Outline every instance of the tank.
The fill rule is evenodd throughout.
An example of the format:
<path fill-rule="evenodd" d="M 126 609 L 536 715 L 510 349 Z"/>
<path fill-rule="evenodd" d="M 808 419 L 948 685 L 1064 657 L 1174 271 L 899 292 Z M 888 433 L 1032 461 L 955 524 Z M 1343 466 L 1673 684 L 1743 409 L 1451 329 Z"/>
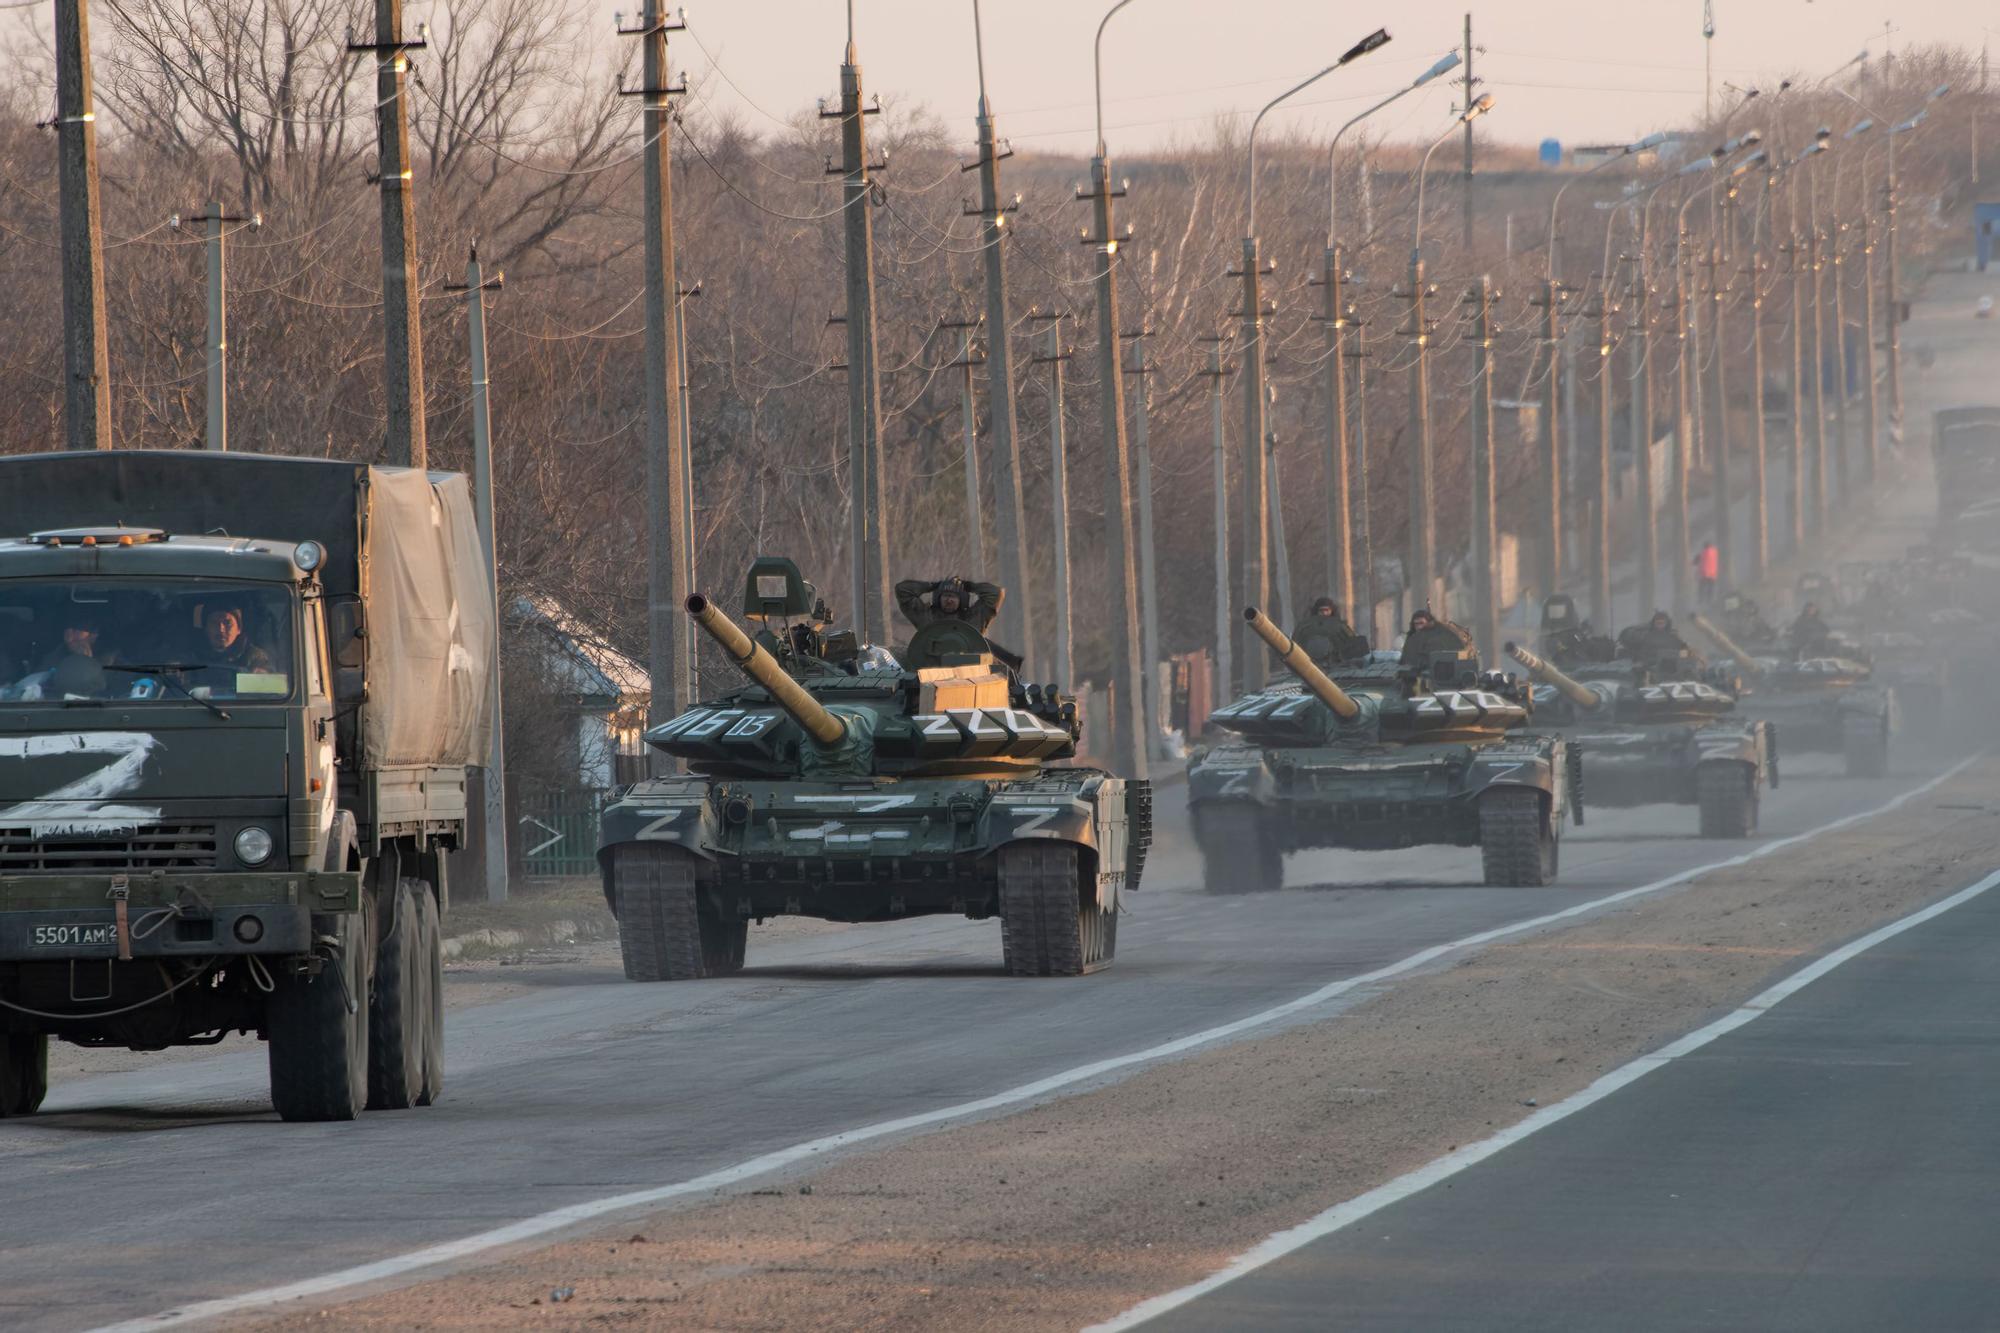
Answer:
<path fill-rule="evenodd" d="M 1565 817 L 1582 818 L 1573 752 L 1560 736 L 1524 733 L 1533 707 L 1525 684 L 1503 674 L 1481 672 L 1471 656 L 1440 656 L 1422 673 L 1403 667 L 1387 652 L 1323 672 L 1273 623 L 1252 607 L 1244 616 L 1295 678 L 1243 696 L 1210 715 L 1210 724 L 1229 737 L 1198 749 L 1188 768 L 1188 800 L 1209 892 L 1232 893 L 1281 888 L 1285 854 L 1314 848 L 1391 849 L 1433 844 L 1480 847 L 1485 882 L 1497 885 L 1547 885 L 1557 876 L 1560 831 Z"/>
<path fill-rule="evenodd" d="M 744 966 L 749 925 L 784 915 L 863 924 L 936 914 L 1000 919 L 1004 969 L 1014 975 L 1077 975 L 1113 961 L 1121 897 L 1138 888 L 1151 835 L 1149 784 L 1071 763 L 1081 733 L 1073 700 L 1053 686 L 1019 682 L 977 630 L 961 620 L 929 625 L 896 657 L 827 631 L 810 586 L 789 559 L 765 556 L 752 564 L 743 615 L 760 629 L 748 634 L 701 594 L 687 599 L 690 621 L 722 649 L 745 680 L 646 732 L 648 746 L 687 768 L 622 788 L 603 812 L 599 856 L 607 899 L 619 922 L 626 976 L 637 981 L 688 980 L 736 972 Z"/>
<path fill-rule="evenodd" d="M 1616 661 L 1564 670 L 1511 642 L 1505 648 L 1535 680 L 1536 727 L 1558 729 L 1581 754 L 1583 788 L 1594 807 L 1630 807 L 1657 804 L 1691 805 L 1697 807 L 1699 835 L 1708 838 L 1741 838 L 1755 832 L 1764 784 L 1778 785 L 1777 729 L 1770 723 L 1736 716 L 1736 698 L 1706 680 L 1657 680 L 1637 662 Z"/>
<path fill-rule="evenodd" d="M 1828 753 L 1843 755 L 1845 774 L 1853 779 L 1887 776 L 1891 738 L 1898 724 L 1898 707 L 1893 689 L 1875 680 L 1869 664 L 1846 657 L 1810 657 L 1795 660 L 1752 656 L 1703 615 L 1695 614 L 1691 621 L 1731 657 L 1727 665 L 1739 673 L 1745 688 L 1738 707 L 1746 718 L 1776 723 L 1787 754 Z"/>

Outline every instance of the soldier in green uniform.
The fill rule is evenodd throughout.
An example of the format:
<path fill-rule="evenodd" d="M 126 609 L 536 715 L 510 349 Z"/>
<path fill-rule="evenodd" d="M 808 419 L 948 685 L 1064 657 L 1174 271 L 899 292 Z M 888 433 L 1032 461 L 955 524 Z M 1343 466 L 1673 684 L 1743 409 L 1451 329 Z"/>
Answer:
<path fill-rule="evenodd" d="M 895 588 L 898 605 L 905 618 L 918 630 L 936 621 L 949 618 L 962 620 L 971 625 L 983 635 L 997 616 L 1006 593 L 998 584 L 968 580 L 957 575 L 934 580 L 914 579 L 900 581 Z"/>
<path fill-rule="evenodd" d="M 1448 620 L 1441 620 L 1426 606 L 1412 613 L 1399 660 L 1403 666 L 1423 668 L 1429 666 L 1434 655 L 1474 651 L 1474 639 L 1470 632 Z"/>
<path fill-rule="evenodd" d="M 1330 597 L 1320 597 L 1313 604 L 1310 613 L 1292 634 L 1293 641 L 1321 666 L 1326 667 L 1357 659 L 1369 651 L 1368 641 L 1354 631 L 1341 615 L 1339 607 Z"/>
<path fill-rule="evenodd" d="M 1818 602 L 1807 601 L 1787 632 L 1787 643 L 1795 658 L 1804 658 L 1830 655 L 1836 647 L 1836 639 L 1831 629 L 1821 617 Z"/>

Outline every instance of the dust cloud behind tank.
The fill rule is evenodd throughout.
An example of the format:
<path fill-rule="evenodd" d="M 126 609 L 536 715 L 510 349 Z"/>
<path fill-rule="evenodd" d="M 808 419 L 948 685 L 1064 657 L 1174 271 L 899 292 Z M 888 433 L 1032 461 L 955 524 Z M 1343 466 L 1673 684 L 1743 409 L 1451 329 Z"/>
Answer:
<path fill-rule="evenodd" d="M 1262 614 L 1251 608 L 1244 616 L 1296 678 L 1244 696 L 1210 715 L 1211 726 L 1228 735 L 1200 748 L 1188 765 L 1189 802 L 1210 891 L 1228 893 L 1282 887 L 1286 853 L 1314 848 L 1377 850 L 1436 844 L 1480 847 L 1485 880 L 1493 884 L 1545 884 L 1556 878 L 1561 820 L 1581 816 L 1573 754 L 1561 738 L 1523 732 L 1533 713 L 1529 691 L 1509 676 L 1481 671 L 1471 654 L 1438 654 L 1422 672 L 1403 667 L 1388 652 L 1323 670 Z"/>
<path fill-rule="evenodd" d="M 747 576 L 742 615 L 754 627 L 747 633 L 703 595 L 689 597 L 687 612 L 746 679 L 646 733 L 651 747 L 686 764 L 687 774 L 653 778 L 622 790 L 604 813 L 600 854 L 608 900 L 619 920 L 626 973 L 631 980 L 686 980 L 735 972 L 744 965 L 750 923 L 784 915 L 876 923 L 936 913 L 1001 919 L 1004 967 L 1016 975 L 1071 975 L 1097 970 L 1114 958 L 1120 897 L 1138 887 L 1151 834 L 1151 788 L 1098 769 L 1072 765 L 1080 732 L 1074 701 L 1055 686 L 1020 682 L 971 624 L 946 620 L 919 629 L 898 655 L 830 631 L 823 607 L 790 559 L 760 556 Z"/>
<path fill-rule="evenodd" d="M 1697 806 L 1701 837 L 1742 838 L 1755 832 L 1763 787 L 1778 784 L 1777 728 L 1768 722 L 1736 716 L 1736 697 L 1709 679 L 1661 679 L 1641 664 L 1628 660 L 1580 664 L 1565 671 L 1525 647 L 1510 643 L 1505 648 L 1535 679 L 1535 726 L 1564 734 L 1580 755 L 1582 784 L 1592 806 L 1611 807 L 1669 804 Z"/>

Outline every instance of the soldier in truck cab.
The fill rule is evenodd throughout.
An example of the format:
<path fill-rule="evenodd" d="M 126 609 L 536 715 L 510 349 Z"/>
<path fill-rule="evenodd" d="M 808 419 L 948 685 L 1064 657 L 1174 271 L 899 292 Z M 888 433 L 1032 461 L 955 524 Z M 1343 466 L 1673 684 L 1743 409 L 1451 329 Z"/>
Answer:
<path fill-rule="evenodd" d="M 252 642 L 246 632 L 246 613 L 244 607 L 238 603 L 223 602 L 204 605 L 202 612 L 202 658 L 205 667 L 235 673 L 270 674 L 278 670 L 270 652 Z"/>

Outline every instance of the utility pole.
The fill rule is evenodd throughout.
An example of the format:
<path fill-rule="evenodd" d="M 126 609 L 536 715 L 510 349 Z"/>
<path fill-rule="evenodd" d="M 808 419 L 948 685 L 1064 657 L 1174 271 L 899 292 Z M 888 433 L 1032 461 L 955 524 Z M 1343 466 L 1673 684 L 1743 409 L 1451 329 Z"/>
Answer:
<path fill-rule="evenodd" d="M 1714 482 L 1712 489 L 1712 538 L 1717 548 L 1719 581 L 1723 587 L 1732 586 L 1733 529 L 1732 524 L 1733 496 L 1726 368 L 1729 355 L 1725 338 L 1728 283 L 1722 267 L 1721 231 L 1710 235 L 1706 258 L 1709 294 L 1709 358 L 1713 364 L 1713 419 L 1715 427 L 1712 455 Z M 1725 218 L 1733 205 L 1734 187 L 1729 187 L 1722 202 Z M 1699 364 L 1696 381 L 1700 383 Z"/>
<path fill-rule="evenodd" d="M 493 613 L 497 627 L 501 612 L 498 588 L 489 385 L 485 323 L 485 292 L 503 289 L 504 274 L 484 277 L 475 244 L 470 250 L 465 284 L 448 285 L 446 291 L 463 291 L 467 298 L 472 421 L 474 438 L 473 483 L 477 524 L 493 598 Z M 485 876 L 488 902 L 507 901 L 509 890 L 500 663 L 496 660 L 490 678 L 489 705 L 492 723 L 484 766 L 476 770 L 477 800 L 467 800 L 477 828 L 479 867 Z"/>
<path fill-rule="evenodd" d="M 682 541 L 688 584 L 691 590 L 699 588 L 694 512 L 692 417 L 686 313 L 687 302 L 702 295 L 702 282 L 696 281 L 691 288 L 677 285 L 677 297 L 674 308 L 677 367 L 680 449 L 683 483 L 680 515 L 676 526 Z M 690 702 L 700 697 L 698 654 L 690 638 L 688 696 Z"/>
<path fill-rule="evenodd" d="M 862 105 L 862 76 L 854 35 L 853 2 L 848 0 L 848 41 L 841 70 L 841 108 L 820 116 L 840 120 L 843 156 L 841 166 L 828 172 L 843 177 L 849 423 L 853 623 L 867 642 L 882 643 L 888 640 L 891 597 L 888 563 L 886 493 L 881 442 L 881 412 L 872 245 L 871 183 L 866 141 L 866 117 L 880 112 L 879 104 Z"/>
<path fill-rule="evenodd" d="M 1492 404 L 1492 303 L 1496 296 L 1489 276 L 1482 275 L 1478 285 L 1467 293 L 1466 301 L 1476 308 L 1475 373 L 1471 413 L 1472 503 L 1472 555 L 1474 594 L 1474 629 L 1483 662 L 1498 663 L 1501 645 L 1495 584 L 1496 568 L 1495 458 Z"/>
<path fill-rule="evenodd" d="M 1413 341 L 1414 355 L 1409 381 L 1411 433 L 1411 501 L 1409 555 L 1406 583 L 1411 598 L 1405 612 L 1430 605 L 1434 580 L 1433 449 L 1428 399 L 1428 342 L 1425 306 L 1425 270 L 1420 251 L 1413 250 L 1409 273 L 1410 326 L 1407 332 Z"/>
<path fill-rule="evenodd" d="M 207 379 L 205 448 L 210 451 L 227 451 L 227 313 L 225 239 L 225 224 L 249 221 L 254 228 L 262 218 L 226 214 L 218 202 L 210 202 L 206 212 L 184 219 L 177 215 L 170 218 L 170 227 L 178 232 L 184 221 L 204 223 L 207 266 Z"/>
<path fill-rule="evenodd" d="M 1270 489 L 1266 475 L 1268 451 L 1265 445 L 1265 402 L 1263 369 L 1261 276 L 1268 271 L 1260 260 L 1257 237 L 1242 239 L 1242 267 L 1228 274 L 1242 278 L 1241 344 L 1243 473 L 1243 518 L 1240 529 L 1241 606 L 1267 608 L 1269 596 L 1269 572 L 1265 561 L 1270 547 Z M 1244 638 L 1242 668 L 1246 692 L 1259 689 L 1267 682 L 1266 653 L 1248 624 L 1238 627 Z"/>
<path fill-rule="evenodd" d="M 1296 614 L 1289 556 L 1282 510 L 1283 487 L 1280 470 L 1277 433 L 1267 425 L 1265 439 L 1265 469 L 1271 538 L 1269 561 L 1273 594 L 1277 605 L 1286 608 L 1288 614 Z M 1275 403 L 1275 390 L 1267 388 L 1267 407 Z"/>
<path fill-rule="evenodd" d="M 1643 618 L 1658 607 L 1658 568 L 1657 512 L 1652 454 L 1655 433 L 1652 334 L 1654 319 L 1648 274 L 1649 257 L 1642 238 L 1640 255 L 1634 257 L 1628 304 L 1640 336 L 1635 346 L 1635 400 L 1632 418 L 1637 506 L 1640 522 L 1638 615 Z"/>
<path fill-rule="evenodd" d="M 1598 431 L 1594 454 L 1590 593 L 1593 617 L 1598 626 L 1612 627 L 1615 615 L 1612 607 L 1610 514 L 1612 502 L 1612 459 L 1611 440 L 1614 417 L 1614 365 L 1611 329 L 1613 310 L 1611 273 L 1600 274 L 1600 286 L 1594 315 L 1596 319 L 1598 402 Z"/>
<path fill-rule="evenodd" d="M 377 67 L 378 176 L 384 281 L 383 304 L 385 343 L 386 453 L 390 465 L 422 469 L 428 467 L 412 174 L 406 93 L 408 52 L 426 47 L 424 38 L 413 41 L 403 39 L 402 0 L 375 0 L 375 31 L 373 43 L 348 42 L 349 51 L 373 53 Z"/>
<path fill-rule="evenodd" d="M 978 461 L 977 408 L 974 386 L 974 367 L 984 363 L 975 353 L 974 334 L 981 322 L 978 318 L 957 321 L 939 321 L 939 330 L 955 329 L 959 331 L 961 345 L 958 359 L 950 364 L 963 370 L 961 393 L 964 445 L 964 463 L 966 502 L 966 528 L 970 568 L 983 571 L 988 568 L 983 531 L 984 517 Z"/>
<path fill-rule="evenodd" d="M 1805 482 L 1804 411 L 1806 277 L 1801 254 L 1801 235 L 1798 230 L 1796 187 L 1794 182 L 1791 192 L 1791 237 L 1787 249 L 1788 267 L 1792 282 L 1792 330 L 1791 334 L 1792 376 L 1788 449 L 1791 553 L 1802 551 L 1805 539 Z"/>
<path fill-rule="evenodd" d="M 646 454 L 649 542 L 649 665 L 651 680 L 650 715 L 656 722 L 676 716 L 692 701 L 685 695 L 694 676 L 693 633 L 685 627 L 684 607 L 689 591 L 688 538 L 679 529 L 689 509 L 678 386 L 682 376 L 675 315 L 678 295 L 672 195 L 670 98 L 686 86 L 670 84 L 668 33 L 685 25 L 668 17 L 661 0 L 646 0 L 640 27 L 623 32 L 642 41 L 642 87 L 620 91 L 643 99 L 645 219 L 645 377 L 647 408 Z M 666 771 L 673 762 L 654 751 L 655 771 Z"/>
<path fill-rule="evenodd" d="M 1831 284 L 1833 295 L 1834 421 L 1833 463 L 1838 501 L 1843 508 L 1852 500 L 1847 418 L 1848 384 L 1847 361 L 1847 326 L 1845 320 L 1845 265 L 1842 255 L 1842 235 L 1847 225 L 1836 216 L 1829 226 L 1829 243 L 1826 261 L 1832 272 Z"/>
<path fill-rule="evenodd" d="M 1763 261 L 1756 242 L 1757 228 L 1753 225 L 1753 242 L 1747 253 L 1744 274 L 1748 277 L 1751 333 L 1752 430 L 1751 525 L 1749 583 L 1758 584 L 1764 577 L 1769 563 L 1769 518 L 1766 452 L 1767 438 L 1764 408 L 1765 362 Z"/>
<path fill-rule="evenodd" d="M 1807 217 L 1808 257 L 1812 311 L 1811 343 L 1812 369 L 1812 404 L 1814 415 L 1813 491 L 1810 531 L 1815 535 L 1826 533 L 1828 516 L 1828 452 L 1826 434 L 1825 382 L 1826 374 L 1824 329 L 1825 319 L 1822 248 L 1817 212 L 1814 208 Z"/>
<path fill-rule="evenodd" d="M 1148 744 L 1143 738 L 1139 636 L 1134 520 L 1130 481 L 1132 469 L 1124 418 L 1124 387 L 1121 372 L 1117 280 L 1121 241 L 1130 239 L 1129 230 L 1122 238 L 1113 225 L 1113 202 L 1127 191 L 1124 183 L 1113 184 L 1105 148 L 1101 138 L 1091 164 L 1091 184 L 1077 196 L 1093 203 L 1094 235 L 1087 231 L 1082 241 L 1102 263 L 1095 276 L 1098 339 L 1100 431 L 1105 467 L 1106 558 L 1111 587 L 1111 677 L 1107 694 L 1112 717 L 1110 754 L 1114 770 L 1132 779 L 1149 775 Z"/>
<path fill-rule="evenodd" d="M 1144 340 L 1150 330 L 1142 328 L 1123 335 L 1131 344 L 1131 357 L 1125 373 L 1134 377 L 1135 395 L 1133 406 L 1133 448 L 1136 471 L 1134 482 L 1138 514 L 1141 644 L 1141 679 L 1144 690 L 1142 712 L 1149 758 L 1165 759 L 1158 716 L 1159 624 L 1152 474 L 1149 431 L 1149 378 L 1152 369 L 1145 361 Z"/>
<path fill-rule="evenodd" d="M 1048 323 L 1046 351 L 1031 362 L 1050 365 L 1050 424 L 1053 551 L 1056 596 L 1055 611 L 1056 630 L 1053 648 L 1053 681 L 1067 689 L 1075 689 L 1072 629 L 1072 588 L 1069 558 L 1069 504 L 1065 433 L 1064 364 L 1074 352 L 1061 343 L 1061 315 L 1030 313 L 1030 320 Z"/>
<path fill-rule="evenodd" d="M 975 35 L 979 59 L 980 99 L 977 116 L 980 194 L 981 248 L 985 285 L 989 411 L 993 490 L 1000 579 L 1008 591 L 998 622 L 998 637 L 1024 658 L 1033 658 L 1033 601 L 1023 543 L 1023 502 L 1004 249 L 1008 213 L 1019 208 L 1019 200 L 1004 204 L 1000 193 L 999 163 L 1013 153 L 998 137 L 995 117 L 986 90 L 978 0 L 974 0 Z"/>
<path fill-rule="evenodd" d="M 1475 156 L 1473 121 L 1467 119 L 1463 128 L 1463 222 L 1462 247 L 1468 255 L 1474 252 L 1474 192 Z M 1463 83 L 1465 94 L 1462 110 L 1473 106 L 1477 97 L 1474 70 L 1474 54 L 1472 14 L 1468 12 L 1464 15 Z"/>
<path fill-rule="evenodd" d="M 1675 432 L 1673 495 L 1675 507 L 1673 534 L 1676 565 L 1674 609 L 1677 615 L 1688 610 L 1693 558 L 1690 512 L 1689 477 L 1692 464 L 1692 437 L 1694 418 L 1690 331 L 1694 316 L 1686 259 L 1689 239 L 1683 220 L 1676 237 L 1675 293 L 1677 418 Z"/>
<path fill-rule="evenodd" d="M 1884 312 L 1888 391 L 1888 436 L 1892 444 L 1900 446 L 1903 438 L 1903 402 L 1900 345 L 1900 314 L 1897 283 L 1897 179 L 1895 156 L 1895 138 L 1892 130 L 1888 152 L 1888 178 L 1884 190 Z"/>
<path fill-rule="evenodd" d="M 1326 536 L 1328 592 L 1350 618 L 1356 616 L 1351 523 L 1350 454 L 1349 443 L 1342 248 L 1336 241 L 1325 249 L 1322 284 L 1325 296 L 1323 322 L 1328 344 L 1326 373 L 1328 413 L 1323 462 L 1327 508 Z"/>
<path fill-rule="evenodd" d="M 1531 301 L 1542 309 L 1542 327 L 1537 367 L 1541 375 L 1541 401 L 1538 416 L 1539 475 L 1537 513 L 1543 527 L 1542 558 L 1540 574 L 1544 597 L 1560 589 L 1564 564 L 1563 485 L 1560 431 L 1557 426 L 1560 330 L 1558 314 L 1562 290 L 1552 278 L 1544 280 L 1540 296 Z"/>
<path fill-rule="evenodd" d="M 94 96 L 86 0 L 55 0 L 57 108 L 54 124 L 58 137 L 62 280 L 64 309 L 65 437 L 69 451 L 107 449 L 113 445 L 110 403 L 99 184 L 94 119 Z"/>
<path fill-rule="evenodd" d="M 1873 225 L 1863 200 L 1860 237 L 1861 287 L 1864 302 L 1861 343 L 1863 358 L 1862 378 L 1864 386 L 1866 433 L 1863 461 L 1863 479 L 1866 484 L 1874 481 L 1879 463 L 1881 432 L 1880 404 L 1876 379 L 1876 356 L 1874 332 L 1876 325 L 1876 298 L 1873 272 L 1875 245 Z"/>
<path fill-rule="evenodd" d="M 1345 324 L 1354 330 L 1354 346 L 1346 355 L 1354 361 L 1354 405 L 1355 507 L 1357 526 L 1359 577 L 1357 587 L 1371 627 L 1378 599 L 1372 526 L 1372 492 L 1369 453 L 1369 428 L 1366 329 L 1350 305 L 1344 317 Z"/>
<path fill-rule="evenodd" d="M 1224 381 L 1229 373 L 1222 353 L 1227 334 L 1205 335 L 1200 340 L 1209 343 L 1209 366 L 1203 373 L 1210 381 L 1209 395 L 1212 436 L 1212 468 L 1214 543 L 1213 553 L 1216 657 L 1211 706 L 1219 708 L 1229 701 L 1233 693 L 1232 648 L 1236 627 L 1232 607 L 1229 573 L 1229 472 L 1226 455 Z"/>

